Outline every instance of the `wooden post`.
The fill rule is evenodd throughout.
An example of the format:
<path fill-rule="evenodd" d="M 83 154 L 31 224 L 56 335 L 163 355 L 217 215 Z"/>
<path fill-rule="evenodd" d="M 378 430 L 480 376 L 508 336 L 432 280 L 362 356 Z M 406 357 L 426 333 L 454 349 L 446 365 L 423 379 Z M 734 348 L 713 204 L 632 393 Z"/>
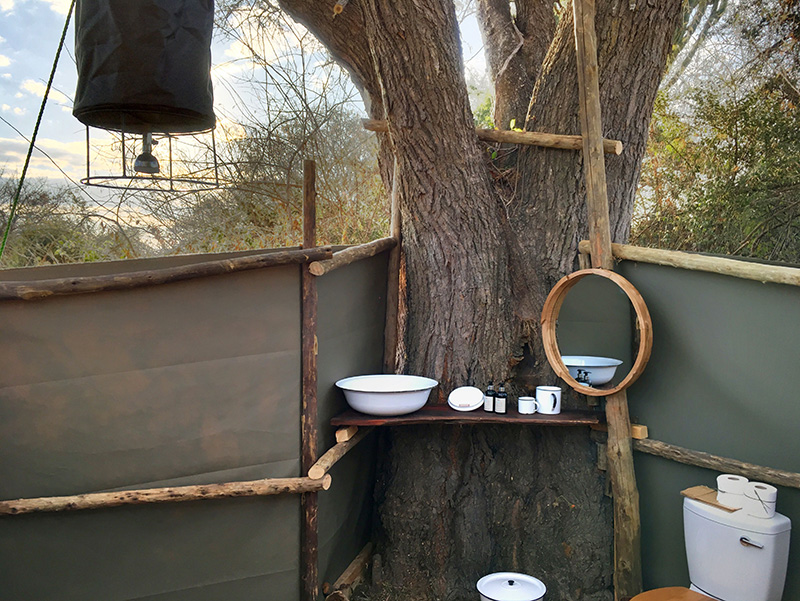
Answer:
<path fill-rule="evenodd" d="M 579 87 L 579 108 L 583 141 L 583 167 L 585 180 L 588 210 L 592 266 L 608 269 L 613 268 L 613 257 L 611 250 L 609 215 L 604 158 L 602 146 L 602 122 L 601 115 L 595 25 L 595 7 L 594 0 L 573 0 L 577 66 Z"/>
<path fill-rule="evenodd" d="M 301 341 L 302 366 L 301 411 L 301 469 L 304 474 L 316 463 L 318 448 L 317 421 L 317 291 L 315 277 L 310 273 L 308 264 L 303 264 L 301 274 L 302 299 L 301 304 L 302 318 Z M 318 500 L 316 491 L 302 494 L 301 499 L 303 518 L 301 534 L 301 601 L 317 601 L 319 594 L 318 559 Z M 316 245 L 316 191 L 315 187 L 316 169 L 314 161 L 306 160 L 304 164 L 303 205 L 303 249 L 310 249 Z"/>
<path fill-rule="evenodd" d="M 399 277 L 402 245 L 401 232 L 401 219 L 399 203 L 400 186 L 399 163 L 395 157 L 393 172 L 393 179 L 391 195 L 391 210 L 390 235 L 397 240 L 397 245 L 390 251 L 387 278 L 387 292 L 384 339 L 384 373 L 392 374 L 396 372 L 399 325 L 398 320 L 399 298 Z"/>
<path fill-rule="evenodd" d="M 573 0 L 574 24 L 579 90 L 579 105 L 583 143 L 583 155 L 592 266 L 598 268 L 611 269 L 614 263 L 611 245 L 609 215 L 604 158 L 595 25 L 595 0 Z M 638 491 L 635 477 L 626 391 L 622 390 L 606 397 L 606 415 L 608 426 L 608 456 L 614 503 L 614 578 L 615 600 L 634 596 L 642 591 L 641 558 L 641 532 Z"/>

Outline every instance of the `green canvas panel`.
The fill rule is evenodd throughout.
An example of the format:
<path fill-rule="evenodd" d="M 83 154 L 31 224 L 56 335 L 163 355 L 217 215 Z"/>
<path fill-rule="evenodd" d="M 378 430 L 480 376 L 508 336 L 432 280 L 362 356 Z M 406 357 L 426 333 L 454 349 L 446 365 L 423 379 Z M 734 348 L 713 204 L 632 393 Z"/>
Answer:
<path fill-rule="evenodd" d="M 115 508 L 60 514 L 33 514 L 0 519 L 0 598 L 18 601 L 206 601 L 273 599 L 297 599 L 299 594 L 297 541 L 299 524 L 299 506 L 295 494 L 254 499 L 238 499 Z"/>
<path fill-rule="evenodd" d="M 622 262 L 619 271 L 641 291 L 653 318 L 654 342 L 652 357 L 642 377 L 628 390 L 631 419 L 647 425 L 652 439 L 772 468 L 800 472 L 800 438 L 797 434 L 800 415 L 796 382 L 800 352 L 800 288 L 646 264 Z M 689 582 L 684 548 L 681 489 L 700 484 L 715 488 L 718 473 L 635 452 L 635 464 L 640 497 L 645 588 L 685 585 Z M 800 546 L 792 543 L 784 599 L 800 599 Z M 800 490 L 779 486 L 777 510 L 797 522 L 800 518 Z"/>
<path fill-rule="evenodd" d="M 286 266 L 197 279 L 154 287 L 0 304 L 0 361 L 6 367 L 0 375 L 0 497 L 7 498 L 299 476 L 300 341 L 299 266 Z M 0 520 L 0 580 L 13 599 L 260 599 L 275 594 L 290 600 L 299 596 L 299 496 L 287 496 L 131 507 L 69 513 L 16 516 Z M 5 280 L 80 276 L 121 266 L 104 264 L 27 270 L 2 273 Z M 163 268 L 177 263 L 171 258 L 139 261 L 128 270 Z M 179 258 L 179 264 L 219 259 L 212 255 Z"/>
<path fill-rule="evenodd" d="M 347 408 L 343 393 L 334 385 L 337 380 L 350 376 L 382 372 L 387 278 L 388 252 L 356 263 L 318 278 L 319 307 L 318 318 L 319 344 L 318 367 L 319 450 L 321 454 L 335 444 L 335 428 L 329 425 L 331 418 Z M 375 479 L 377 438 L 380 433 L 373 433 L 345 456 L 331 471 L 333 483 L 329 490 L 319 495 L 319 537 L 320 553 L 319 572 L 321 580 L 333 583 L 369 540 L 373 508 L 373 491 Z"/>
<path fill-rule="evenodd" d="M 0 498 L 10 498 L 299 476 L 300 424 L 300 314 L 299 267 L 284 266 L 122 291 L 0 303 L 0 440 Z M 36 600 L 132 599 L 154 601 L 293 599 L 299 598 L 300 496 L 285 496 L 115 508 L 59 514 L 34 514 L 0 519 L 0 580 L 5 598 Z M 385 254 L 338 270 L 318 281 L 320 293 L 319 343 L 321 452 L 333 444 L 335 431 L 327 422 L 346 405 L 334 380 L 356 373 L 379 371 L 382 361 L 387 259 Z M 333 468 L 334 487 L 320 494 L 320 574 L 332 582 L 369 539 L 375 464 L 374 434 Z M 250 254 L 245 252 L 3 271 L 0 280 L 25 281 L 149 270 Z"/>

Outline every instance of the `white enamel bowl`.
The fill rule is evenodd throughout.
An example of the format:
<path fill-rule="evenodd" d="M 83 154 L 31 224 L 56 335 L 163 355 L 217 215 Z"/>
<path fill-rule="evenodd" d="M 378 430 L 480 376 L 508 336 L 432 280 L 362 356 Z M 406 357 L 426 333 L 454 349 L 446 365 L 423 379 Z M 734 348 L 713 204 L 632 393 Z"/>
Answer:
<path fill-rule="evenodd" d="M 338 381 L 335 385 L 343 390 L 347 402 L 351 408 L 362 413 L 382 416 L 401 415 L 417 411 L 425 405 L 432 389 L 439 384 L 436 380 L 420 376 L 388 374 L 389 375 L 367 375 L 350 377 Z"/>
<path fill-rule="evenodd" d="M 608 383 L 613 377 L 617 367 L 624 362 L 613 358 L 594 356 L 562 356 L 561 358 L 564 364 L 568 369 L 571 376 L 576 380 L 578 376 L 578 368 L 587 371 L 592 387 Z"/>

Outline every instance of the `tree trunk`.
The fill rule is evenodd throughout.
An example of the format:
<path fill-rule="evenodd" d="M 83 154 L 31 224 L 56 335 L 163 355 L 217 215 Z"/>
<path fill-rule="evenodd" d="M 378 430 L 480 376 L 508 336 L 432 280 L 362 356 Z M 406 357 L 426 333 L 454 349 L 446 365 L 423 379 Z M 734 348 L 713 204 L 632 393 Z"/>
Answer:
<path fill-rule="evenodd" d="M 405 324 L 402 370 L 439 379 L 438 403 L 456 386 L 510 379 L 513 395 L 543 382 L 555 383 L 541 347 L 538 322 L 545 296 L 558 278 L 573 270 L 578 242 L 587 230 L 580 153 L 531 147 L 516 150 L 515 170 L 492 169 L 484 148 L 476 139 L 465 87 L 454 7 L 451 0 L 359 0 L 333 19 L 333 0 L 282 0 L 280 4 L 313 31 L 351 72 L 368 98 L 371 118 L 388 120 L 389 134 L 382 134 L 382 157 L 396 159 L 405 257 Z M 403 427 L 386 431 L 378 486 L 378 551 L 385 559 L 390 592 L 416 599 L 475 599 L 475 582 L 488 572 L 506 570 L 526 572 L 545 581 L 550 599 L 611 600 L 612 516 L 603 474 L 596 469 L 596 449 L 585 428 L 541 428 L 497 425 Z M 612 236 L 617 242 L 627 238 L 636 182 L 654 98 L 680 7 L 680 0 L 652 0 L 631 11 L 621 2 L 600 5 L 597 22 L 602 101 L 606 136 L 626 143 L 623 155 L 607 159 Z M 527 129 L 572 134 L 579 134 L 572 11 L 565 8 L 534 88 Z M 516 32 L 533 40 L 533 1 L 517 1 Z M 498 92 L 506 106 L 529 105 L 531 87 L 521 85 Z M 541 65 L 527 64 L 529 77 L 535 77 Z M 384 173 L 389 189 L 390 163 L 384 159 Z M 503 8 L 494 0 L 480 0 L 487 7 Z M 568 408 L 584 401 L 567 397 Z"/>

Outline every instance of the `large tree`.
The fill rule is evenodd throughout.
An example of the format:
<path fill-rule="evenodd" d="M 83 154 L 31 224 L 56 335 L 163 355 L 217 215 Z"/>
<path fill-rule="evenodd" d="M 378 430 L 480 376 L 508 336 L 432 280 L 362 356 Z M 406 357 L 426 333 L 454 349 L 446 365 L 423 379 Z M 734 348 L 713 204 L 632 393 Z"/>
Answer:
<path fill-rule="evenodd" d="M 352 0 L 334 17 L 334 0 L 280 0 L 281 6 L 312 31 L 349 72 L 362 93 L 371 117 L 388 120 L 389 132 L 381 138 L 382 171 L 388 188 L 396 168 L 403 231 L 405 328 L 399 369 L 439 379 L 439 402 L 456 386 L 508 379 L 519 390 L 552 378 L 540 343 L 538 318 L 547 292 L 558 279 L 574 269 L 578 241 L 587 235 L 581 153 L 526 147 L 499 154 L 503 162 L 495 165 L 476 136 L 465 83 L 454 0 Z M 393 430 L 386 438 L 385 463 L 378 489 L 380 541 L 392 586 L 403 588 L 407 598 L 473 598 L 476 578 L 497 569 L 527 570 L 546 581 L 552 599 L 606 599 L 610 597 L 611 517 L 601 475 L 595 468 L 596 451 L 585 429 L 444 426 Z M 654 100 L 680 12 L 681 0 L 612 1 L 599 3 L 597 16 L 604 136 L 625 142 L 623 155 L 606 160 L 612 240 L 624 241 L 628 235 L 634 195 Z M 530 130 L 569 134 L 579 133 L 577 77 L 571 6 L 554 9 L 552 0 L 478 0 L 489 66 L 495 85 L 495 123 L 506 128 L 512 120 Z"/>

